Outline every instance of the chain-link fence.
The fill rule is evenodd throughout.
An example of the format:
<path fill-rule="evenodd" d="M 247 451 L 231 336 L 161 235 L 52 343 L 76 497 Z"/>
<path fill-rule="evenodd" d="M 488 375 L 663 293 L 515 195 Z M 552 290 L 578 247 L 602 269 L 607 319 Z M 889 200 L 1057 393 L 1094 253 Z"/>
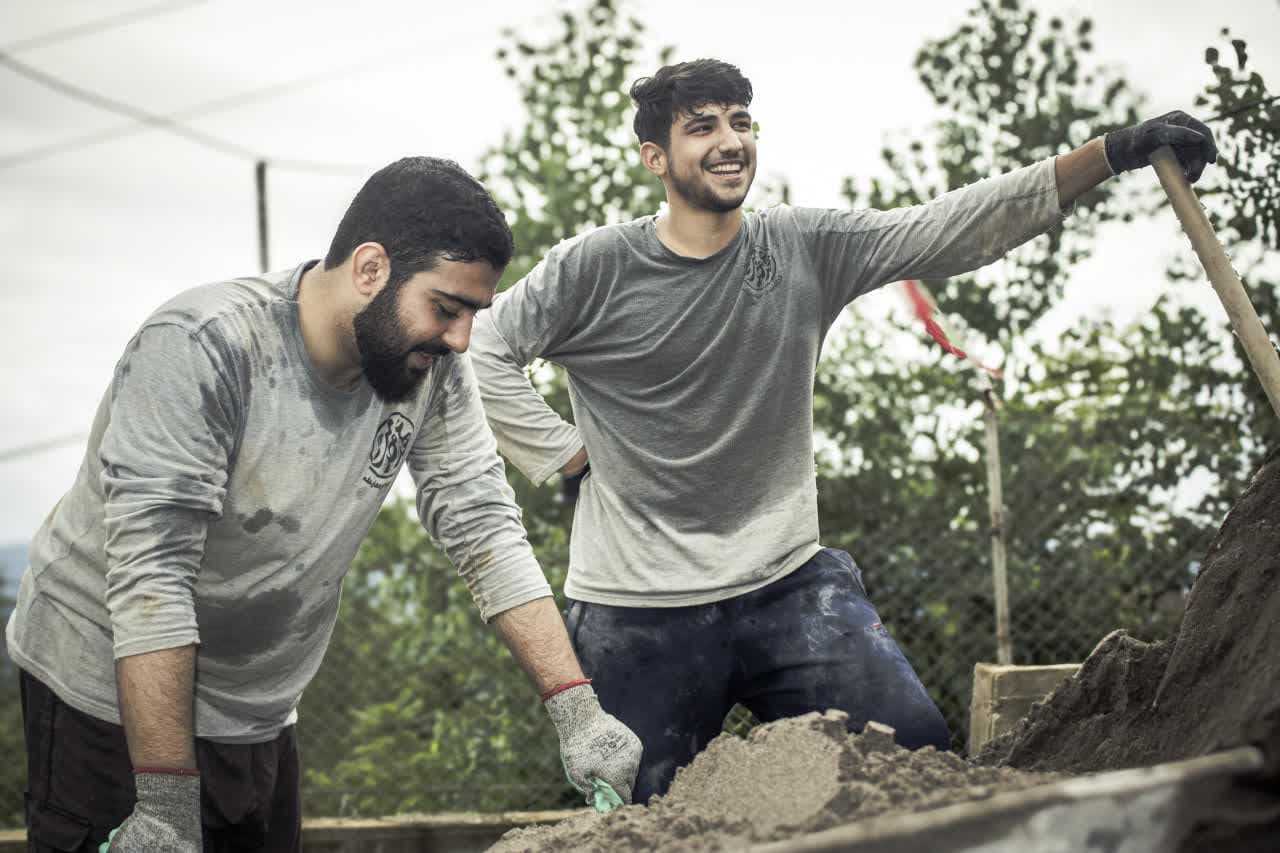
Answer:
<path fill-rule="evenodd" d="M 311 815 L 364 815 L 400 812 L 558 808 L 578 804 L 563 778 L 554 732 L 533 691 L 487 625 L 481 624 L 467 594 L 447 562 L 422 536 L 408 504 L 384 510 L 348 579 L 340 619 L 323 669 L 302 702 L 299 731 L 306 771 L 306 812 Z M 1010 413 L 1002 430 L 1010 611 L 1014 663 L 1077 663 L 1108 631 L 1121 626 L 1147 639 L 1168 636 L 1176 627 L 1193 572 L 1214 525 L 1172 524 L 1134 517 L 1120 523 L 1101 506 L 1117 498 L 1086 487 L 1087 467 L 1097 461 L 1061 450 L 1081 438 L 1064 432 L 1064 445 L 1047 445 Z M 978 455 L 950 472 L 954 482 L 935 482 L 937 493 L 905 501 L 895 513 L 850 519 L 838 495 L 858 474 L 820 476 L 824 542 L 853 553 L 880 614 L 944 712 L 958 749 L 965 743 L 973 665 L 996 659 L 994 604 L 984 462 Z M 0 817 L 7 826 L 20 824 L 25 776 L 15 673 L 6 660 L 0 673 L 0 717 L 8 760 L 0 778 Z M 568 510 L 525 486 L 521 494 L 532 539 L 558 590 L 565 562 Z M 740 706 L 727 717 L 726 728 L 741 733 L 754 722 Z M 942 500 L 950 492 L 962 493 L 957 503 Z"/>

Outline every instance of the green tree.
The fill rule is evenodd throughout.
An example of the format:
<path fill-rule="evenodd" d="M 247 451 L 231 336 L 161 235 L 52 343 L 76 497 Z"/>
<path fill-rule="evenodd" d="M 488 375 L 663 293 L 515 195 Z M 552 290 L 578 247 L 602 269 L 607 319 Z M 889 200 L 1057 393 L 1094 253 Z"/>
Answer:
<path fill-rule="evenodd" d="M 535 808 L 574 805 L 580 800 L 563 779 L 555 733 L 531 688 L 491 629 L 481 624 L 469 597 L 446 560 L 422 532 L 409 505 L 401 503 L 383 509 L 348 578 L 339 626 L 322 672 L 303 702 L 308 810 L 328 814 L 380 814 L 409 810 Z M 555 244 L 589 228 L 654 212 L 661 200 L 661 186 L 641 166 L 629 124 L 627 87 L 635 72 L 644 26 L 609 0 L 595 0 L 578 13 L 561 15 L 559 36 L 537 45 L 508 32 L 497 57 L 520 90 L 526 112 L 520 125 L 485 157 L 481 176 L 510 218 L 517 252 L 501 283 L 504 288 L 525 274 Z M 567 566 L 571 510 L 559 501 L 557 483 L 535 488 L 523 476 L 508 470 L 534 550 L 559 596 Z M 563 375 L 555 366 L 539 364 L 529 369 L 534 380 L 564 417 L 572 417 Z M 357 702 L 335 704 L 334 696 L 359 697 Z"/>
<path fill-rule="evenodd" d="M 1070 266 L 1088 254 L 1098 224 L 1146 214 L 1153 200 L 1110 183 L 1080 201 L 1068 226 L 1017 251 L 995 270 L 930 284 L 943 305 L 1004 350 L 1001 438 L 1009 532 L 1009 570 L 1017 661 L 1038 663 L 1080 660 L 1103 633 L 1120 625 L 1149 636 L 1167 636 L 1180 616 L 1182 591 L 1212 532 L 1276 433 L 1275 421 L 1259 410 L 1256 383 L 1228 351 L 1218 325 L 1169 294 L 1138 327 L 1119 328 L 1104 318 L 1083 317 L 1064 337 L 1045 342 L 1036 325 L 1060 299 Z M 899 364 L 876 357 L 889 343 L 920 334 L 908 322 L 891 320 L 872 335 L 860 323 L 833 339 L 818 378 L 816 428 L 831 441 L 819 478 L 824 535 L 864 559 L 872 593 L 897 636 L 924 675 L 957 735 L 963 731 L 973 661 L 994 658 L 981 409 L 970 369 L 936 349 Z M 907 203 L 1066 149 L 1137 117 L 1138 96 L 1113 72 L 1089 64 L 1091 23 L 1047 20 L 1015 0 L 982 0 L 957 32 L 926 45 L 916 60 L 921 79 L 944 114 L 926 142 L 885 149 L 889 178 L 870 182 L 867 192 L 846 181 L 850 201 L 880 206 Z M 1229 207 L 1241 233 L 1268 220 L 1253 207 L 1268 198 L 1268 190 L 1249 192 L 1239 181 L 1255 179 L 1257 163 L 1231 165 L 1258 154 L 1260 143 L 1242 143 L 1233 125 L 1223 132 L 1226 164 L 1207 181 L 1208 196 Z M 1262 89 L 1261 79 L 1242 72 L 1234 76 L 1217 64 L 1210 102 L 1228 104 Z M 1275 329 L 1274 287 L 1263 288 L 1259 307 Z M 1199 502 L 1187 505 L 1188 480 L 1208 478 Z M 1248 125 L 1263 137 L 1257 113 Z"/>

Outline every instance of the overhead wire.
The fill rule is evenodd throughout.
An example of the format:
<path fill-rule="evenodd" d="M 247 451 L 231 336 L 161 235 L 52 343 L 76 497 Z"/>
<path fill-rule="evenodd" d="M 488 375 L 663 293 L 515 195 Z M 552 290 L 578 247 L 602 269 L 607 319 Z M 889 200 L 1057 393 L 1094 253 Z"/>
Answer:
<path fill-rule="evenodd" d="M 99 18 L 79 24 L 50 31 L 39 35 L 0 45 L 0 52 L 12 55 L 24 51 L 47 46 L 68 40 L 90 36 L 104 31 L 151 18 L 171 13 L 208 2 L 208 0 L 171 0 L 171 2 L 155 4 Z"/>
<path fill-rule="evenodd" d="M 268 162 L 272 167 L 311 173 L 351 176 L 366 175 L 373 166 L 269 156 L 186 125 L 190 120 L 275 98 L 337 79 L 399 62 L 407 62 L 427 52 L 433 45 L 426 45 L 408 54 L 389 51 L 375 59 L 331 69 L 193 105 L 168 114 L 154 113 L 128 103 L 98 94 L 15 59 L 10 53 L 0 49 L 0 64 L 31 80 L 70 97 L 129 118 L 131 123 L 0 157 L 0 171 L 48 157 L 134 134 L 150 128 L 162 129 L 235 156 Z M 552 9 L 530 17 L 521 27 L 536 26 L 563 15 L 560 11 Z M 449 37 L 449 43 L 458 43 L 457 35 Z"/>
<path fill-rule="evenodd" d="M 55 448 L 82 442 L 87 439 L 87 434 L 77 433 L 43 440 L 0 450 L 0 463 L 33 455 Z"/>

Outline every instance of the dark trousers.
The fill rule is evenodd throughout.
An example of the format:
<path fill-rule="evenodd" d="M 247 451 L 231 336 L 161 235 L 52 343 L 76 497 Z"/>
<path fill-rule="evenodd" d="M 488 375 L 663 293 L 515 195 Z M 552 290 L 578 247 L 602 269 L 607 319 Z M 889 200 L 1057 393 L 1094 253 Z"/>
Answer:
<path fill-rule="evenodd" d="M 28 764 L 27 816 L 28 850 L 34 853 L 96 853 L 101 842 L 132 813 L 136 797 L 124 728 L 78 711 L 60 700 L 45 684 L 24 671 L 19 674 Z M 289 726 L 273 741 L 256 744 L 223 744 L 197 738 L 195 744 L 202 785 L 203 848 L 205 852 L 264 851 L 283 853 L 300 850 L 301 808 L 301 774 L 294 729 Z"/>
<path fill-rule="evenodd" d="M 754 592 L 711 604 L 671 608 L 630 608 L 571 601 L 566 616 L 574 648 L 604 707 L 637 732 L 644 749 L 633 798 L 640 804 L 668 789 L 677 768 L 686 764 L 721 731 L 723 719 L 734 703 L 741 703 L 763 722 L 831 708 L 847 712 L 849 729 L 857 733 L 870 719 L 895 727 L 897 743 L 912 749 L 930 745 L 942 750 L 950 749 L 950 735 L 941 714 L 867 598 L 857 566 L 846 552 L 825 548 L 793 573 Z"/>

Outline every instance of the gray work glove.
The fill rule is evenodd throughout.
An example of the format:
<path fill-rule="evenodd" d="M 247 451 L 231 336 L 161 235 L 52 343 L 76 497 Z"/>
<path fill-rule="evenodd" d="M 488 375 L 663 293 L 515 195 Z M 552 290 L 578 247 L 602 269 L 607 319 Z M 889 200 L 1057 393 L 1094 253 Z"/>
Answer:
<path fill-rule="evenodd" d="M 137 801 L 133 812 L 119 827 L 111 832 L 107 842 L 100 846 L 99 853 L 202 853 L 201 781 L 198 775 L 143 771 L 135 773 Z"/>
<path fill-rule="evenodd" d="M 1172 147 L 1188 180 L 1193 183 L 1198 180 L 1207 164 L 1216 162 L 1218 152 L 1211 130 L 1203 123 L 1181 111 L 1174 111 L 1129 127 L 1107 133 L 1103 139 L 1106 159 L 1114 174 L 1149 166 L 1151 152 L 1164 145 Z"/>
<path fill-rule="evenodd" d="M 624 803 L 630 803 L 642 752 L 641 740 L 623 723 L 603 710 L 590 684 L 581 684 L 555 694 L 544 703 L 558 733 L 563 764 L 570 782 L 591 801 L 593 790 L 592 780 L 597 779 L 610 785 Z"/>

